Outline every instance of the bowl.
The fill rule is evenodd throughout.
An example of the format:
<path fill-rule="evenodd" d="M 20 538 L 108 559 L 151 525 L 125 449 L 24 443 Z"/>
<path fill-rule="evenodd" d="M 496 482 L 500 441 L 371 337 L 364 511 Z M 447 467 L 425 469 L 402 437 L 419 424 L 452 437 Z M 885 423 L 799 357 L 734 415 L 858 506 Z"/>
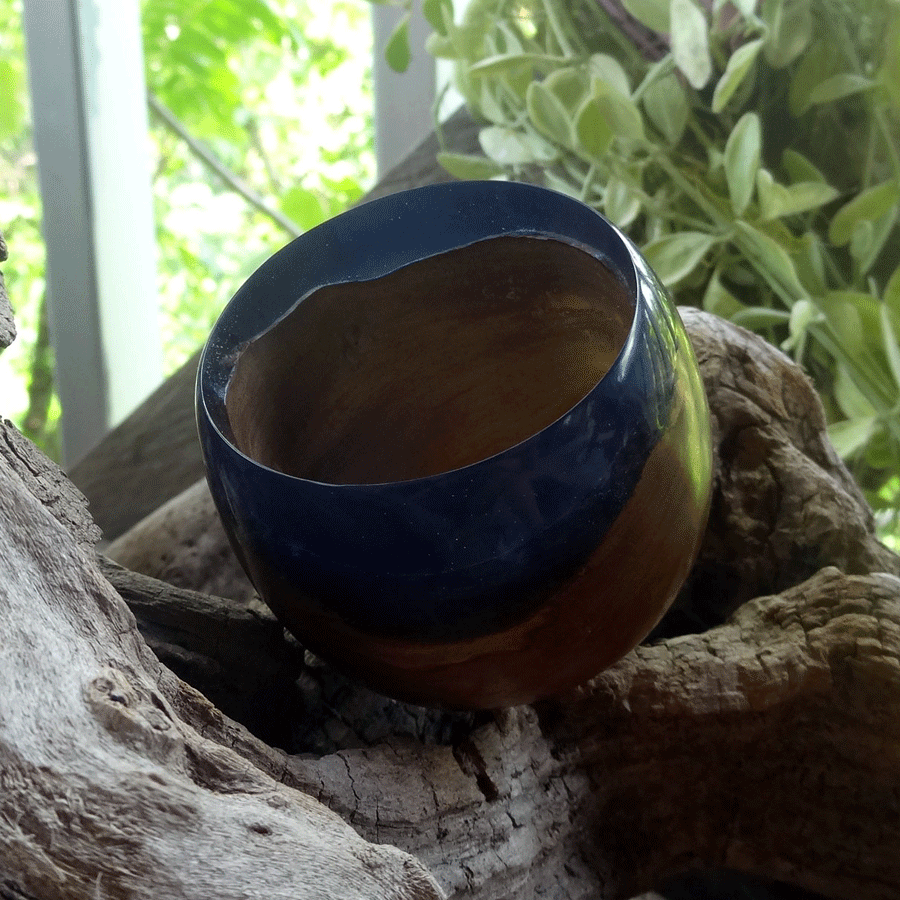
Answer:
<path fill-rule="evenodd" d="M 491 708 L 522 703 L 571 689 L 619 659 L 651 631 L 679 590 L 695 558 L 708 513 L 711 473 L 708 409 L 695 358 L 674 305 L 632 243 L 603 217 L 571 197 L 531 185 L 492 181 L 443 184 L 406 191 L 360 205 L 302 235 L 266 261 L 235 294 L 213 328 L 200 359 L 196 396 L 198 428 L 211 492 L 236 554 L 263 600 L 306 648 L 374 689 L 407 702 L 461 709 Z"/>

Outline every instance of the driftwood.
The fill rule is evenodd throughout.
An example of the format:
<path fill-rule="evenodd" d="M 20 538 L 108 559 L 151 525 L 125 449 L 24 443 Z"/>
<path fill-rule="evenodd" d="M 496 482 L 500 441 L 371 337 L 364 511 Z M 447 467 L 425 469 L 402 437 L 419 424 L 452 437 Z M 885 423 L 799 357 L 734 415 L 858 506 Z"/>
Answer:
<path fill-rule="evenodd" d="M 79 467 L 112 554 L 140 575 L 93 553 L 99 532 L 72 484 L 7 423 L 3 424 L 0 454 L 0 898 L 292 897 L 626 898 L 690 869 L 731 869 L 839 898 L 896 898 L 900 891 L 900 560 L 875 539 L 871 512 L 827 440 L 820 403 L 799 368 L 759 339 L 716 318 L 684 310 L 713 413 L 716 470 L 713 509 L 700 557 L 682 595 L 649 642 L 567 697 L 487 715 L 446 714 L 388 701 L 347 681 L 290 639 L 256 598 L 232 560 L 202 484 L 192 437 L 190 372 L 175 379 Z M 422 161 L 403 186 L 434 179 Z M 11 319 L 0 298 L 0 338 Z"/>

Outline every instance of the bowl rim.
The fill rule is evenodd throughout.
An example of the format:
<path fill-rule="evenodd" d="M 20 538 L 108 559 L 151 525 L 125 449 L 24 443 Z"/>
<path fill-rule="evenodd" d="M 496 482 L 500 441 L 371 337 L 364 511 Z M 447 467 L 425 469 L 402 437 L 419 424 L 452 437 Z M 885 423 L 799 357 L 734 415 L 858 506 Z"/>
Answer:
<path fill-rule="evenodd" d="M 638 250 L 630 239 L 602 214 L 572 196 L 556 190 L 521 182 L 487 180 L 483 181 L 448 182 L 404 190 L 362 202 L 303 233 L 270 256 L 247 277 L 219 314 L 201 351 L 196 378 L 195 403 L 199 427 L 202 411 L 205 426 L 213 430 L 218 439 L 244 462 L 279 478 L 335 490 L 371 489 L 433 484 L 450 475 L 464 474 L 518 453 L 523 447 L 559 424 L 603 385 L 623 380 L 646 316 L 645 267 L 639 264 Z M 561 242 L 587 253 L 609 269 L 626 290 L 633 305 L 631 323 L 612 365 L 585 393 L 553 421 L 506 448 L 465 465 L 414 478 L 377 482 L 328 482 L 296 475 L 269 466 L 244 452 L 233 438 L 225 400 L 239 359 L 251 342 L 269 333 L 296 310 L 308 297 L 326 287 L 377 280 L 402 268 L 489 240 L 506 237 L 520 237 Z M 474 239 L 450 241 L 445 246 L 420 254 L 410 254 L 398 264 L 384 266 L 368 277 L 321 278 L 281 308 L 273 318 L 244 340 L 223 345 L 220 333 L 241 305 L 267 293 L 258 287 L 274 277 L 273 268 L 298 254 L 306 256 L 306 246 L 313 238 L 326 238 L 351 220 L 377 218 L 378 212 L 403 215 L 402 206 L 464 200 L 486 202 L 485 194 L 493 194 L 496 200 L 507 199 L 514 194 L 566 206 L 604 232 L 605 242 L 614 246 L 618 259 L 591 243 L 557 231 L 524 226 L 514 229 L 494 229 Z M 224 383 L 213 384 L 210 376 L 213 365 L 225 373 Z"/>

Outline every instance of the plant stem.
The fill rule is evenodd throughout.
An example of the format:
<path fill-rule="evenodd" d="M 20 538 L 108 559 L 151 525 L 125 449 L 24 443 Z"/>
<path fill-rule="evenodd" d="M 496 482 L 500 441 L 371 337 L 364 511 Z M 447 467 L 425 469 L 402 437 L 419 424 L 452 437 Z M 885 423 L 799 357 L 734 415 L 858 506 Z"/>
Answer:
<path fill-rule="evenodd" d="M 872 101 L 873 114 L 879 130 L 883 139 L 889 155 L 893 164 L 895 178 L 900 179 L 900 153 L 893 138 L 889 124 L 885 117 L 883 109 L 877 106 Z"/>
<path fill-rule="evenodd" d="M 652 158 L 671 180 L 676 185 L 704 212 L 721 233 L 728 231 L 729 223 L 725 221 L 714 205 L 682 173 L 662 152 L 653 153 Z"/>
<path fill-rule="evenodd" d="M 665 76 L 675 69 L 674 60 L 671 54 L 667 54 L 651 66 L 647 71 L 642 81 L 634 91 L 632 95 L 632 99 L 636 104 L 642 99 L 645 92 L 656 81 Z"/>
<path fill-rule="evenodd" d="M 598 172 L 598 167 L 596 163 L 591 163 L 587 173 L 583 181 L 579 197 L 582 202 L 586 202 L 590 193 L 591 188 Z"/>
<path fill-rule="evenodd" d="M 547 18 L 548 23 L 556 41 L 563 55 L 573 58 L 577 55 L 564 30 L 560 21 L 554 0 L 542 0 L 542 4 Z"/>
<path fill-rule="evenodd" d="M 193 155 L 224 182 L 229 188 L 242 197 L 251 206 L 274 222 L 292 237 L 296 237 L 302 234 L 302 229 L 288 217 L 268 203 L 223 163 L 204 145 L 194 137 L 173 113 L 151 94 L 148 94 L 148 104 L 151 110 L 164 125 L 187 145 Z"/>

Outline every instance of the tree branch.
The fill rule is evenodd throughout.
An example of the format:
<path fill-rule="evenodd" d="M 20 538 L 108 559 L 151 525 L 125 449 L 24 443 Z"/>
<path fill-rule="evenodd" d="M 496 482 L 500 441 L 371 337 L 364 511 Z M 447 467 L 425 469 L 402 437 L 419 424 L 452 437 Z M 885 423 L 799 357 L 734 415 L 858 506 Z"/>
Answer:
<path fill-rule="evenodd" d="M 271 205 L 218 159 L 206 146 L 195 138 L 172 112 L 153 95 L 148 93 L 148 104 L 150 109 L 163 124 L 186 144 L 194 156 L 233 191 L 241 196 L 251 206 L 277 224 L 291 236 L 296 237 L 302 234 L 302 229 L 288 217 Z"/>

